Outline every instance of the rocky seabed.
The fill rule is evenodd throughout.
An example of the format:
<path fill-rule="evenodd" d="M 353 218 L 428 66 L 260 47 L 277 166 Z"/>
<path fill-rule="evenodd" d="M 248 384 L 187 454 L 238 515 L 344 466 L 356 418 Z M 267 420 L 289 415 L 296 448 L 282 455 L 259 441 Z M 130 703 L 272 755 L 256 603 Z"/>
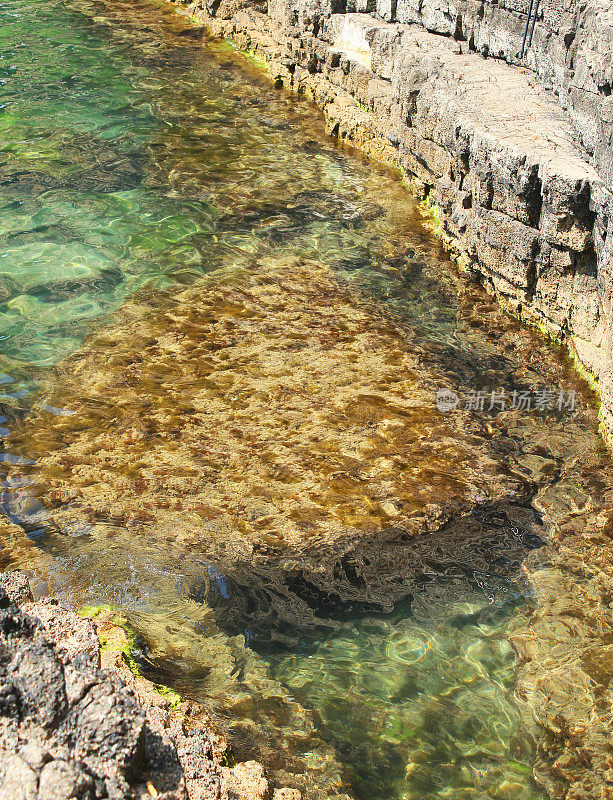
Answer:
<path fill-rule="evenodd" d="M 231 38 L 243 49 L 253 51 L 266 61 L 276 85 L 310 96 L 325 112 L 328 133 L 401 170 L 410 187 L 436 211 L 439 233 L 461 264 L 521 317 L 564 342 L 595 379 L 601 395 L 603 431 L 608 435 L 613 427 L 612 317 L 613 209 L 613 10 L 607 0 L 541 4 L 530 47 L 520 59 L 529 2 L 452 2 L 397 0 L 272 0 L 268 3 L 249 0 L 196 0 L 187 8 L 216 34 Z"/>

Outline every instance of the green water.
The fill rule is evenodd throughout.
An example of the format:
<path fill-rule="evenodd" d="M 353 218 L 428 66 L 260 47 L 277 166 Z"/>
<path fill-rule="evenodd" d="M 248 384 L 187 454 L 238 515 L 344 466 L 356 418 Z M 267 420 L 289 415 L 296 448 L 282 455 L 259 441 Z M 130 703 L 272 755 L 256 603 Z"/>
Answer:
<path fill-rule="evenodd" d="M 4 0 L 0 9 L 0 313 L 4 512 L 36 545 L 24 553 L 6 542 L 4 562 L 38 569 L 47 584 L 76 603 L 112 603 L 126 612 L 142 637 L 142 661 L 152 674 L 204 702 L 230 734 L 236 758 L 263 760 L 275 785 L 297 785 L 310 797 L 424 800 L 542 797 L 531 776 L 536 743 L 514 693 L 515 660 L 507 636 L 526 621 L 531 601 L 521 562 L 541 545 L 547 529 L 532 502 L 568 464 L 581 464 L 580 447 L 599 449 L 589 397 L 580 394 L 579 412 L 484 414 L 450 422 L 434 411 L 433 398 L 440 385 L 464 393 L 484 387 L 577 387 L 558 354 L 505 318 L 477 287 L 466 287 L 422 223 L 422 215 L 395 176 L 325 139 L 320 117 L 308 103 L 274 91 L 265 77 L 224 42 L 207 40 L 166 4 L 36 0 Z M 548 497 L 552 515 L 566 513 L 565 487 Z M 266 293 L 281 283 L 288 300 Z M 418 513 L 424 536 L 413 538 Z M 282 360 L 303 351 L 303 361 Z"/>
<path fill-rule="evenodd" d="M 101 37 L 99 27 L 71 12 L 70 6 L 51 3 L 7 4 L 3 4 L 0 32 L 2 101 L 0 119 L 2 184 L 0 188 L 0 241 L 3 354 L 12 366 L 48 366 L 75 350 L 96 320 L 118 307 L 124 297 L 144 285 L 167 286 L 207 267 L 200 250 L 210 247 L 208 240 L 215 217 L 215 207 L 198 198 L 174 198 L 172 191 L 159 191 L 146 180 L 145 168 L 152 155 L 144 151 L 152 136 L 171 125 L 156 115 L 155 98 L 148 83 L 149 72 L 126 53 L 126 41 Z"/>
<path fill-rule="evenodd" d="M 505 620 L 470 614 L 480 606 L 463 605 L 451 619 L 418 622 L 405 612 L 384 620 L 370 619 L 347 625 L 312 649 L 275 659 L 274 674 L 302 701 L 312 704 L 321 712 L 328 734 L 350 764 L 352 781 L 361 797 L 405 796 L 423 798 L 497 796 L 534 797 L 538 795 L 528 780 L 533 743 L 525 731 L 519 710 L 513 708 L 514 653 L 500 630 Z"/>

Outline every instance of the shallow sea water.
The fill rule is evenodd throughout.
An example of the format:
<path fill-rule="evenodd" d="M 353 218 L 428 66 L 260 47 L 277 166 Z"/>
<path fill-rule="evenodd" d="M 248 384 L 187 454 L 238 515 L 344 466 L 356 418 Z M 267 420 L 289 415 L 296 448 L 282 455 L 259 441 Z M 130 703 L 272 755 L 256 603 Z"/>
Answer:
<path fill-rule="evenodd" d="M 37 568 L 41 582 L 78 604 L 113 604 L 125 612 L 140 635 L 143 670 L 206 704 L 231 738 L 234 757 L 262 759 L 275 785 L 297 785 L 310 797 L 402 798 L 408 800 L 542 797 L 531 776 L 536 741 L 514 691 L 515 658 L 507 637 L 524 624 L 532 603 L 524 564 L 547 563 L 547 528 L 604 496 L 611 470 L 599 444 L 591 398 L 556 350 L 503 314 L 481 289 L 458 276 L 397 176 L 325 138 L 319 114 L 306 102 L 275 91 L 258 69 L 226 43 L 210 39 L 165 3 L 5 0 L 0 11 L 0 306 L 3 510 L 13 532 L 2 536 L 2 564 Z M 436 392 L 443 386 L 465 396 L 479 390 L 577 392 L 576 409 L 437 411 Z"/>

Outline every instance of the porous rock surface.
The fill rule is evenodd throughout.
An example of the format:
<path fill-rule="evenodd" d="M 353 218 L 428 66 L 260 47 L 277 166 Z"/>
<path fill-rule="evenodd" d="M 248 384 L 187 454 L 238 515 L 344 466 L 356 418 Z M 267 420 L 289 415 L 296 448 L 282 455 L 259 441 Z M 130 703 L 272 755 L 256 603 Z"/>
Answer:
<path fill-rule="evenodd" d="M 79 616 L 52 598 L 33 602 L 27 578 L 20 572 L 0 573 L 0 800 L 139 800 L 153 797 L 162 800 L 262 800 L 269 795 L 269 787 L 260 764 L 250 762 L 230 768 L 219 765 L 226 744 L 211 731 L 207 715 L 197 704 L 183 703 L 179 711 L 171 711 L 169 701 L 147 680 L 132 675 L 117 653 L 106 654 L 105 668 L 101 668 L 100 646 L 94 623 Z M 301 793 L 289 789 L 277 791 L 276 796 L 298 800 Z"/>
<path fill-rule="evenodd" d="M 417 193 L 437 207 L 440 234 L 466 267 L 520 315 L 567 342 L 600 384 L 604 430 L 613 431 L 613 392 L 611 271 L 613 263 L 613 150 L 613 8 L 608 0 L 593 0 L 580 4 L 571 0 L 541 4 L 530 48 L 519 58 L 528 9 L 527 0 L 478 0 L 269 0 L 194 0 L 188 9 L 215 33 L 231 37 L 243 48 L 258 52 L 268 63 L 276 84 L 312 97 L 325 113 L 329 132 L 402 171 Z"/>

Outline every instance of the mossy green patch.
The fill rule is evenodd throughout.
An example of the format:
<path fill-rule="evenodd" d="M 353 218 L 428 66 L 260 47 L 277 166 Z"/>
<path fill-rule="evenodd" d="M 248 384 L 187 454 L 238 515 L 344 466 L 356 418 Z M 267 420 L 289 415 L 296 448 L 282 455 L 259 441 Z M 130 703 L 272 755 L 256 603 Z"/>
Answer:
<path fill-rule="evenodd" d="M 116 611 L 116 607 L 109 605 L 84 605 L 77 611 L 78 615 L 85 618 L 94 619 L 98 617 L 103 613 L 113 613 Z"/>
<path fill-rule="evenodd" d="M 114 606 L 104 605 L 91 606 L 87 605 L 78 610 L 79 615 L 99 622 L 98 635 L 102 652 L 115 651 L 121 652 L 127 666 L 133 674 L 142 677 L 142 672 L 134 654 L 136 648 L 137 634 L 122 615 Z"/>
<path fill-rule="evenodd" d="M 80 616 L 94 620 L 98 620 L 101 624 L 98 630 L 98 636 L 102 652 L 115 651 L 121 652 L 124 661 L 131 673 L 137 677 L 144 678 L 143 672 L 135 655 L 137 644 L 138 634 L 114 606 L 102 604 L 100 605 L 86 605 L 77 610 Z M 154 683 L 153 689 L 168 700 L 170 710 L 178 710 L 183 701 L 181 695 L 166 685 Z"/>
<path fill-rule="evenodd" d="M 155 684 L 155 691 L 166 698 L 169 702 L 169 706 L 170 710 L 178 710 L 183 702 L 183 699 L 180 694 L 168 687 L 160 684 Z"/>
<path fill-rule="evenodd" d="M 373 112 L 362 102 L 361 101 L 356 99 L 355 102 L 357 107 L 361 110 L 367 113 L 372 115 Z"/>
<path fill-rule="evenodd" d="M 432 194 L 430 191 L 419 204 L 429 217 L 434 221 L 435 225 L 434 232 L 435 230 L 436 235 L 441 235 L 442 229 L 442 222 L 439 208 L 432 198 Z"/>
<path fill-rule="evenodd" d="M 255 66 L 261 69 L 266 70 L 268 69 L 268 64 L 266 60 L 260 56 L 257 52 L 253 50 L 248 48 L 240 51 L 243 56 L 251 63 Z"/>
<path fill-rule="evenodd" d="M 528 764 L 517 761 L 507 761 L 508 765 L 512 770 L 520 773 L 529 775 L 532 774 L 532 767 Z"/>

